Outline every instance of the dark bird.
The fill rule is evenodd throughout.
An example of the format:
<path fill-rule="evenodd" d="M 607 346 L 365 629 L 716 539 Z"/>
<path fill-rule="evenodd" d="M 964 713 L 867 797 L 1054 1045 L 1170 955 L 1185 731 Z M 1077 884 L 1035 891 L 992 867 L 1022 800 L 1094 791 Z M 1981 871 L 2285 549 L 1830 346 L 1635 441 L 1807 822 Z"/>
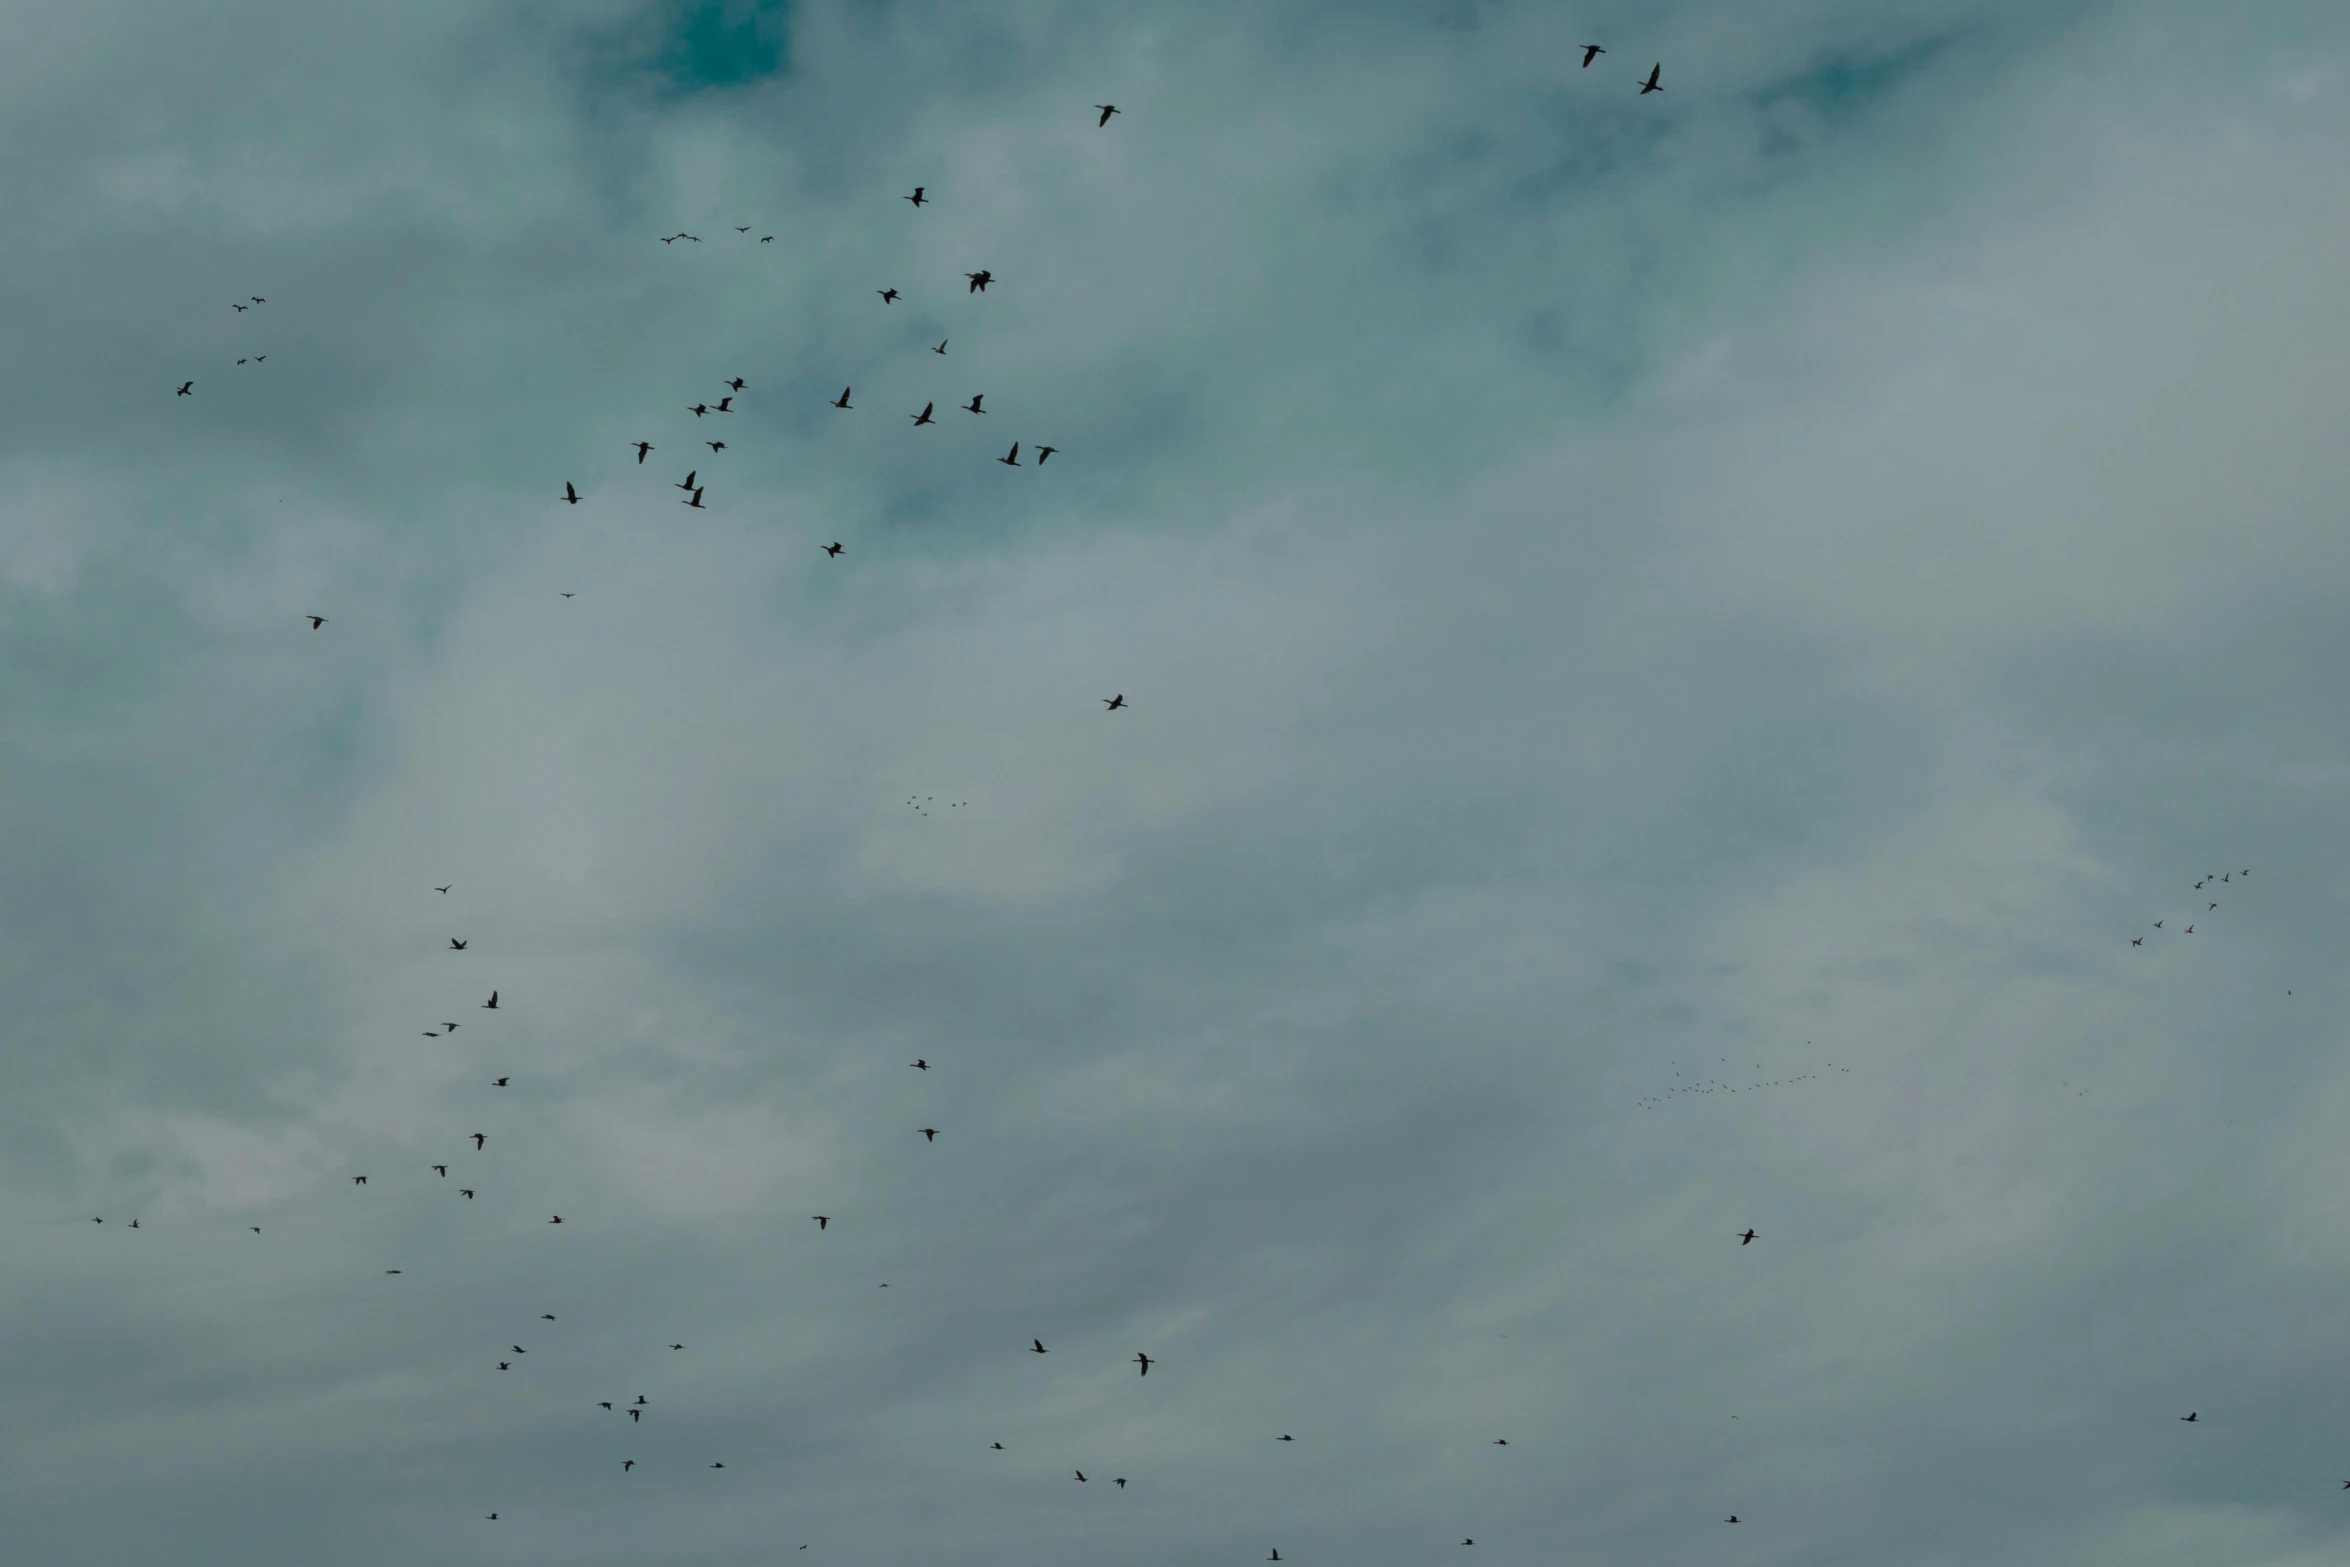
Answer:
<path fill-rule="evenodd" d="M 843 545 L 837 541 L 822 547 L 824 552 L 831 556 L 839 556 L 843 551 Z"/>
<path fill-rule="evenodd" d="M 2191 925 L 2184 929 L 2183 934 L 2194 934 L 2194 927 Z"/>
<path fill-rule="evenodd" d="M 612 1410 L 614 1407 L 613 1403 L 609 1401 L 601 1401 L 599 1406 L 607 1410 Z"/>
<path fill-rule="evenodd" d="M 232 308 L 240 313 L 249 310 L 249 305 L 232 303 Z"/>
<path fill-rule="evenodd" d="M 1111 116 L 1122 112 L 1116 105 L 1095 105 L 1100 112 L 1100 118 L 1097 124 L 1097 128 L 1106 127 Z"/>
<path fill-rule="evenodd" d="M 554 1215 L 548 1222 L 554 1225 L 559 1225 L 564 1222 L 560 1215 Z"/>
<path fill-rule="evenodd" d="M 461 1196 L 469 1200 L 474 1199 L 476 1192 L 472 1189 L 460 1189 Z"/>
<path fill-rule="evenodd" d="M 1734 1524 L 1741 1521 L 1737 1515 L 1731 1515 L 1725 1522 Z"/>
<path fill-rule="evenodd" d="M 762 243 L 769 243 L 773 242 L 774 236 L 770 235 L 768 236 L 763 236 L 760 241 Z"/>
<path fill-rule="evenodd" d="M 641 1421 L 641 1409 L 632 1407 L 627 1411 L 630 1415 L 633 1423 Z"/>
<path fill-rule="evenodd" d="M 1464 1538 L 1463 1543 L 1464 1546 L 1473 1546 L 1475 1542 L 1473 1538 Z"/>
<path fill-rule="evenodd" d="M 1102 699 L 1107 710 L 1114 711 L 1128 706 L 1121 692 L 1110 699 Z"/>
<path fill-rule="evenodd" d="M 518 1355 L 526 1352 L 522 1346 L 511 1346 L 511 1352 Z"/>
<path fill-rule="evenodd" d="M 326 622 L 326 618 L 313 615 L 304 616 L 311 622 L 313 630 L 320 629 Z"/>
<path fill-rule="evenodd" d="M 249 296 L 253 303 L 262 303 L 267 301 L 259 296 Z"/>
<path fill-rule="evenodd" d="M 1037 465 L 1041 467 L 1058 448 L 1047 446 L 1035 447 Z"/>
<path fill-rule="evenodd" d="M 437 1164 L 430 1166 L 441 1178 L 445 1178 L 447 1173 L 447 1166 Z"/>
<path fill-rule="evenodd" d="M 2143 938 L 2133 938 L 2131 944 L 2135 947 L 2143 945 Z"/>
<path fill-rule="evenodd" d="M 175 395 L 182 396 L 190 395 L 193 383 L 192 380 L 182 383 Z"/>
<path fill-rule="evenodd" d="M 576 491 L 574 485 L 567 481 L 565 494 L 562 498 L 568 503 L 576 505 L 582 498 Z"/>
<path fill-rule="evenodd" d="M 646 457 L 653 448 L 651 443 L 641 441 L 633 444 L 638 453 L 638 461 L 641 466 L 644 462 Z"/>
<path fill-rule="evenodd" d="M 739 392 L 745 388 L 747 384 L 745 380 L 738 376 L 721 383 L 729 386 L 732 391 Z"/>
<path fill-rule="evenodd" d="M 470 943 L 466 940 L 451 938 L 450 945 L 451 949 L 459 951 L 465 950 Z"/>
<path fill-rule="evenodd" d="M 558 1319 L 552 1314 L 542 1314 L 541 1320 L 553 1321 Z"/>
<path fill-rule="evenodd" d="M 907 200 L 918 208 L 926 202 L 925 192 L 926 187 L 916 187 L 911 195 L 901 198 Z"/>
<path fill-rule="evenodd" d="M 1280 1559 L 1277 1547 L 1273 1548 L 1269 1554 L 1268 1561 L 1278 1562 Z"/>
<path fill-rule="evenodd" d="M 2154 923 L 2154 928 L 2163 928 L 2164 922 L 2159 920 Z"/>
<path fill-rule="evenodd" d="M 681 503 L 695 509 L 703 509 L 702 497 L 705 491 L 698 487 L 692 494 L 688 501 Z"/>
<path fill-rule="evenodd" d="M 918 427 L 935 423 L 933 416 L 934 403 L 926 403 L 925 408 L 918 414 L 911 417 L 914 425 Z"/>
<path fill-rule="evenodd" d="M 1114 1482 L 1118 1488 L 1123 1489 L 1127 1486 L 1127 1480 L 1123 1477 L 1117 1477 Z"/>
<path fill-rule="evenodd" d="M 1581 67 L 1588 69 L 1595 57 L 1608 51 L 1600 46 L 1586 45 L 1579 46 L 1585 51 Z"/>
<path fill-rule="evenodd" d="M 362 1175 L 353 1177 L 355 1185 L 365 1185 L 368 1181 L 368 1177 Z"/>
<path fill-rule="evenodd" d="M 2179 1418 L 2186 1423 L 2193 1423 L 2197 1421 L 2198 1417 L 2198 1412 L 2191 1412 L 2188 1416 Z"/>
<path fill-rule="evenodd" d="M 936 354 L 943 356 L 946 352 L 947 342 L 951 340 L 944 340 L 932 350 Z"/>
<path fill-rule="evenodd" d="M 689 406 L 689 411 L 693 413 L 698 417 L 703 416 L 709 410 L 706 404 L 697 404 Z"/>
<path fill-rule="evenodd" d="M 433 890 L 444 895 L 450 891 L 453 884 L 435 887 Z"/>
<path fill-rule="evenodd" d="M 1135 1360 L 1139 1363 L 1140 1369 L 1139 1375 L 1146 1377 L 1152 1359 L 1146 1353 L 1138 1352 Z"/>
<path fill-rule="evenodd" d="M 687 475 L 686 480 L 673 486 L 689 492 L 695 489 L 698 470 L 693 470 Z"/>
<path fill-rule="evenodd" d="M 876 291 L 884 300 L 885 304 L 894 303 L 900 297 L 899 292 L 892 287 Z"/>
<path fill-rule="evenodd" d="M 680 1351 L 685 1347 L 680 1343 L 672 1343 L 668 1346 L 674 1351 Z"/>
<path fill-rule="evenodd" d="M 1019 448 L 1019 442 L 1014 442 L 1007 456 L 996 459 L 999 463 L 1010 466 L 1020 466 L 1017 459 L 1017 455 Z"/>
<path fill-rule="evenodd" d="M 910 1064 L 912 1069 L 928 1071 L 929 1067 L 926 1059 L 918 1059 L 917 1062 Z"/>
<path fill-rule="evenodd" d="M 660 242 L 667 244 L 675 243 L 676 239 L 685 237 L 681 234 L 661 238 Z"/>
<path fill-rule="evenodd" d="M 477 1144 L 477 1151 L 481 1150 L 486 1141 L 485 1134 L 476 1133 L 474 1134 L 469 1134 Z"/>
<path fill-rule="evenodd" d="M 649 1400 L 645 1396 L 640 1394 L 634 1402 L 640 1406 L 648 1404 Z"/>
<path fill-rule="evenodd" d="M 1739 1235 L 1742 1246 L 1751 1244 L 1752 1240 L 1756 1238 L 1756 1233 L 1751 1228 Z"/>
<path fill-rule="evenodd" d="M 934 1142 L 937 1134 L 937 1128 L 925 1128 L 919 1129 L 925 1137 L 928 1142 Z"/>
<path fill-rule="evenodd" d="M 1041 1338 L 1032 1340 L 1033 1348 L 1033 1352 L 1043 1354 L 1048 1352 L 1045 1347 L 1041 1344 Z"/>
<path fill-rule="evenodd" d="M 726 1466 L 721 1462 L 714 1462 L 709 1466 L 714 1469 L 722 1469 Z"/>
<path fill-rule="evenodd" d="M 992 1450 L 1004 1450 L 1003 1445 L 999 1442 L 994 1442 L 990 1444 Z M 2345 1482 L 2345 1488 L 2350 1490 L 2350 1482 Z"/>
<path fill-rule="evenodd" d="M 749 226 L 737 226 L 737 232 L 742 233 L 748 233 L 749 229 Z"/>
<path fill-rule="evenodd" d="M 623 1465 L 624 1473 L 631 1471 L 634 1466 L 634 1460 L 624 1460 Z"/>
<path fill-rule="evenodd" d="M 1495 1439 L 1491 1445 L 1509 1445 L 1507 1439 Z"/>
<path fill-rule="evenodd" d="M 2207 905 L 2207 911 L 2215 911 L 2217 907 L 2216 901 Z"/>
<path fill-rule="evenodd" d="M 993 281 L 992 270 L 983 269 L 977 272 L 965 274 L 969 283 L 968 293 L 984 292 L 989 283 Z"/>
<path fill-rule="evenodd" d="M 234 362 L 238 365 L 242 365 L 248 362 L 245 358 L 239 358 Z"/>
<path fill-rule="evenodd" d="M 732 396 L 730 395 L 721 398 L 718 404 L 712 406 L 712 411 L 724 413 L 730 413 L 734 411 L 731 407 Z"/>
<path fill-rule="evenodd" d="M 1295 1440 L 1290 1434 L 1285 1434 L 1276 1438 L 1276 1440 L 1286 1442 Z"/>
<path fill-rule="evenodd" d="M 485 1516 L 487 1521 L 497 1521 L 500 1514 L 494 1513 Z"/>
<path fill-rule="evenodd" d="M 493 1081 L 493 1086 L 504 1087 L 510 1085 L 510 1078 L 506 1077 L 502 1077 Z"/>
<path fill-rule="evenodd" d="M 832 406 L 846 410 L 852 407 L 849 399 L 851 388 L 844 385 L 844 390 L 839 399 L 832 402 Z"/>
<path fill-rule="evenodd" d="M 703 443 L 715 452 L 726 450 L 726 444 L 721 441 L 711 441 Z"/>
<path fill-rule="evenodd" d="M 1074 1471 L 1076 1479 L 1082 1483 L 1087 1483 L 1087 1477 L 1083 1474 L 1081 1470 Z"/>
<path fill-rule="evenodd" d="M 984 410 L 981 405 L 985 394 L 976 394 L 969 405 L 964 405 L 964 410 L 976 414 L 983 414 Z"/>
<path fill-rule="evenodd" d="M 140 1228 L 139 1220 L 135 1219 L 130 1222 L 129 1228 Z M 398 1270 L 390 1270 L 395 1272 Z"/>
<path fill-rule="evenodd" d="M 1660 79 L 1661 73 L 1661 62 L 1652 67 L 1652 72 L 1640 88 L 1640 95 L 1661 91 Z"/>
<path fill-rule="evenodd" d="M 483 1009 L 499 1009 L 499 993 L 496 989 L 490 999 L 483 1004 Z"/>
<path fill-rule="evenodd" d="M 819 1224 L 820 1232 L 828 1228 L 829 1218 L 828 1216 L 817 1215 L 819 1216 L 810 1216 Z"/>
<path fill-rule="evenodd" d="M 510 1369 L 511 1362 L 501 1362 L 497 1364 L 497 1369 L 504 1371 Z"/>

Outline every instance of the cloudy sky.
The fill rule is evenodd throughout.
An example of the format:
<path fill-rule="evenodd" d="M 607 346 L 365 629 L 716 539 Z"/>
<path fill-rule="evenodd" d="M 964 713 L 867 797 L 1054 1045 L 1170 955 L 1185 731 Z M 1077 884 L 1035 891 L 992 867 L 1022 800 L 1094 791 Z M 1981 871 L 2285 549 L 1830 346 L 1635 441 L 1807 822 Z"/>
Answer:
<path fill-rule="evenodd" d="M 0 975 L 0 1503 L 16 1561 L 94 1564 L 887 1563 L 1534 1567 L 1535 1563 L 2317 1565 L 2350 1550 L 2350 1106 L 2344 493 L 2350 493 L 2350 15 L 2337 6 L 2001 1 L 1207 0 L 1171 11 L 1054 1 L 24 0 L 0 69 L 8 220 L 0 254 Z"/>

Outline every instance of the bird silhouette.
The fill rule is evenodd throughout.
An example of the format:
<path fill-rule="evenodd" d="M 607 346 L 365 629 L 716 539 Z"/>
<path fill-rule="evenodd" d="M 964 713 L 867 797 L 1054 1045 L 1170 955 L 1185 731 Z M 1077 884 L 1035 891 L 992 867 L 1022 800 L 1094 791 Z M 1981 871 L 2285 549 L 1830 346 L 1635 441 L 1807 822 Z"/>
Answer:
<path fill-rule="evenodd" d="M 1087 1478 L 1081 1470 L 1074 1471 L 1076 1479 L 1082 1483 L 1087 1483 Z"/>
<path fill-rule="evenodd" d="M 493 1081 L 493 1086 L 504 1087 L 510 1085 L 510 1079 L 507 1077 L 502 1077 Z"/>
<path fill-rule="evenodd" d="M 1735 1524 L 1741 1521 L 1737 1515 L 1732 1515 L 1724 1521 Z"/>
<path fill-rule="evenodd" d="M 992 270 L 983 269 L 977 272 L 964 274 L 969 282 L 968 293 L 984 292 L 989 283 L 993 281 Z"/>
<path fill-rule="evenodd" d="M 712 406 L 712 411 L 723 413 L 730 413 L 736 411 L 731 408 L 732 394 L 720 399 L 718 403 Z"/>
<path fill-rule="evenodd" d="M 304 617 L 310 621 L 314 631 L 327 623 L 326 618 L 314 615 L 308 615 Z"/>
<path fill-rule="evenodd" d="M 2188 1416 L 2179 1418 L 2185 1423 L 2195 1423 L 2198 1419 L 2198 1412 L 2191 1412 Z"/>
<path fill-rule="evenodd" d="M 984 414 L 985 411 L 981 405 L 985 394 L 976 394 L 969 405 L 964 405 L 964 410 L 976 414 Z"/>
<path fill-rule="evenodd" d="M 1283 1434 L 1274 1440 L 1286 1442 L 1294 1441 L 1294 1437 L 1288 1434 Z"/>
<path fill-rule="evenodd" d="M 760 243 L 769 243 L 773 242 L 774 236 L 770 235 L 761 237 Z"/>
<path fill-rule="evenodd" d="M 2133 938 L 2131 944 L 2135 947 L 2139 947 L 2143 945 L 2143 937 L 2139 938 Z"/>
<path fill-rule="evenodd" d="M 612 1410 L 614 1407 L 613 1403 L 609 1401 L 600 1401 L 599 1406 L 607 1410 Z"/>
<path fill-rule="evenodd" d="M 719 441 L 710 441 L 703 443 L 715 452 L 726 450 L 726 443 Z"/>
<path fill-rule="evenodd" d="M 582 498 L 571 483 L 567 481 L 565 494 L 562 498 L 568 503 L 576 505 Z"/>
<path fill-rule="evenodd" d="M 912 1069 L 927 1071 L 929 1067 L 926 1058 L 910 1064 Z"/>
<path fill-rule="evenodd" d="M 494 990 L 490 999 L 483 1004 L 482 1009 L 499 1009 L 499 994 L 498 990 Z"/>
<path fill-rule="evenodd" d="M 454 885 L 452 884 L 442 886 L 437 886 L 433 890 L 444 895 L 448 893 Z"/>
<path fill-rule="evenodd" d="M 430 1166 L 441 1178 L 445 1178 L 447 1173 L 447 1166 L 436 1164 Z"/>
<path fill-rule="evenodd" d="M 1581 67 L 1588 69 L 1595 57 L 1606 52 L 1603 47 L 1587 44 L 1579 46 L 1585 51 Z"/>
<path fill-rule="evenodd" d="M 829 1216 L 818 1215 L 816 1216 L 810 1216 L 819 1224 L 820 1232 L 828 1228 Z"/>
<path fill-rule="evenodd" d="M 943 356 L 946 352 L 947 343 L 952 339 L 944 340 L 931 351 L 935 354 Z"/>
<path fill-rule="evenodd" d="M 911 195 L 901 198 L 907 200 L 918 208 L 926 202 L 925 192 L 926 187 L 916 187 Z"/>
<path fill-rule="evenodd" d="M 917 414 L 910 416 L 915 427 L 919 427 L 934 424 L 933 411 L 935 407 L 935 403 L 926 403 L 925 408 Z"/>
<path fill-rule="evenodd" d="M 641 1421 L 641 1409 L 632 1407 L 628 1411 L 633 1423 Z"/>
<path fill-rule="evenodd" d="M 360 1175 L 353 1178 L 356 1185 L 364 1185 L 368 1183 L 368 1177 L 364 1175 Z"/>
<path fill-rule="evenodd" d="M 999 1442 L 994 1442 L 990 1444 L 992 1450 L 1004 1450 L 1003 1445 Z M 2345 1488 L 2350 1488 L 2350 1482 L 2345 1482 Z"/>
<path fill-rule="evenodd" d="M 1146 1377 L 1149 1367 L 1152 1363 L 1152 1359 L 1145 1353 L 1139 1351 L 1135 1359 L 1140 1368 L 1139 1375 Z"/>
<path fill-rule="evenodd" d="M 560 1214 L 550 1217 L 549 1224 L 554 1225 L 559 1225 L 564 1222 Z"/>
<path fill-rule="evenodd" d="M 1033 1348 L 1033 1352 L 1043 1354 L 1048 1352 L 1045 1347 L 1041 1343 L 1041 1338 L 1032 1340 Z"/>
<path fill-rule="evenodd" d="M 844 385 L 844 390 L 840 398 L 832 403 L 834 407 L 845 410 L 850 409 L 852 405 L 849 400 L 851 388 Z"/>
<path fill-rule="evenodd" d="M 451 950 L 464 951 L 470 943 L 466 940 L 451 938 L 450 945 Z"/>
<path fill-rule="evenodd" d="M 1660 79 L 1661 75 L 1661 62 L 1652 68 L 1651 74 L 1641 86 L 1640 95 L 1661 91 Z"/>
<path fill-rule="evenodd" d="M 695 490 L 698 470 L 691 470 L 684 481 L 673 486 L 689 492 Z"/>
<path fill-rule="evenodd" d="M 511 1369 L 511 1362 L 499 1362 L 496 1367 L 502 1372 Z"/>
<path fill-rule="evenodd" d="M 175 395 L 182 396 L 191 395 L 193 381 L 191 380 L 182 384 L 177 390 Z"/>
<path fill-rule="evenodd" d="M 651 443 L 641 441 L 633 444 L 638 453 L 638 464 L 642 465 L 650 451 L 654 449 Z"/>
<path fill-rule="evenodd" d="M 875 291 L 883 298 L 885 304 L 894 304 L 900 296 L 898 291 L 893 287 Z"/>
<path fill-rule="evenodd" d="M 1094 106 L 1100 111 L 1100 118 L 1097 124 L 1097 128 L 1106 127 L 1111 116 L 1122 112 L 1116 105 L 1098 104 Z"/>
<path fill-rule="evenodd" d="M 928 1127 L 919 1129 L 925 1137 L 927 1142 L 934 1142 L 937 1134 L 937 1129 Z"/>
<path fill-rule="evenodd" d="M 635 1465 L 635 1460 L 624 1460 L 623 1465 L 624 1473 L 631 1471 Z"/>
<path fill-rule="evenodd" d="M 1010 466 L 1020 466 L 1017 457 L 1020 443 L 1014 442 L 1007 456 L 996 459 L 999 463 Z"/>
<path fill-rule="evenodd" d="M 1117 1477 L 1114 1482 L 1116 1486 L 1122 1490 L 1127 1486 L 1127 1480 L 1123 1477 Z"/>
<path fill-rule="evenodd" d="M 1036 462 L 1040 468 L 1058 448 L 1047 446 L 1035 447 Z"/>
<path fill-rule="evenodd" d="M 1121 693 L 1109 699 L 1102 699 L 1107 710 L 1114 711 L 1129 706 Z"/>
<path fill-rule="evenodd" d="M 714 1462 L 709 1466 L 713 1469 L 722 1469 L 726 1466 L 721 1462 Z"/>
<path fill-rule="evenodd" d="M 1748 1245 L 1757 1237 L 1755 1232 L 1750 1228 L 1739 1236 L 1742 1246 Z"/>
<path fill-rule="evenodd" d="M 460 1189 L 461 1196 L 469 1200 L 473 1199 L 477 1193 L 472 1189 Z"/>
<path fill-rule="evenodd" d="M 722 382 L 735 392 L 739 392 L 746 388 L 747 382 L 742 378 L 738 376 Z"/>
<path fill-rule="evenodd" d="M 706 509 L 703 505 L 702 498 L 705 489 L 697 488 L 692 494 L 687 501 L 682 503 L 693 509 Z"/>
<path fill-rule="evenodd" d="M 843 545 L 837 541 L 821 547 L 830 556 L 839 556 L 843 551 Z"/>
<path fill-rule="evenodd" d="M 694 405 L 689 405 L 689 411 L 699 418 L 708 412 L 708 408 L 706 404 L 698 404 Z"/>
<path fill-rule="evenodd" d="M 1509 1445 L 1507 1439 L 1495 1439 L 1491 1445 Z"/>

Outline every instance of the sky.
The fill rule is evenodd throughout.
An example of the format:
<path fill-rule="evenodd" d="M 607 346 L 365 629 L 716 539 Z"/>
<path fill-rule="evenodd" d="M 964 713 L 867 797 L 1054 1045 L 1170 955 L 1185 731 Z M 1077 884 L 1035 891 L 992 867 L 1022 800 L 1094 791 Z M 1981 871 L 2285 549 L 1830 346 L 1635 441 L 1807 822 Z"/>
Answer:
<path fill-rule="evenodd" d="M 2350 15 L 2337 6 L 1919 0 L 1537 5 L 1509 0 L 1208 0 L 1172 10 L 1029 1 L 24 0 L 0 72 L 0 315 L 14 372 L 0 387 L 0 1503 L 16 1561 L 88 1564 L 897 1563 L 1533 1567 L 1533 1563 L 2315 1567 L 2350 1552 L 2350 1189 L 2344 575 L 2350 466 Z"/>

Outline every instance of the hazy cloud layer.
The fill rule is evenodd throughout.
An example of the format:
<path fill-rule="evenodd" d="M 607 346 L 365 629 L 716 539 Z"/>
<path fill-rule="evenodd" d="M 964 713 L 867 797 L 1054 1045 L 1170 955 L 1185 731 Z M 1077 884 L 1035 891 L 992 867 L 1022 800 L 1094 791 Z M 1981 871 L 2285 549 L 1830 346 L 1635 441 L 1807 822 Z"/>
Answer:
<path fill-rule="evenodd" d="M 2335 9 L 1967 3 L 1202 5 L 1159 15 L 1063 4 L 113 4 L 22 7 L 0 97 L 12 220 L 0 280 L 15 372 L 0 391 L 0 960 L 10 1020 L 0 1061 L 2 1512 L 26 1562 L 821 1562 L 1735 1563 L 2321 1564 L 2350 1547 L 2344 1014 L 2343 621 L 2350 22 Z"/>

